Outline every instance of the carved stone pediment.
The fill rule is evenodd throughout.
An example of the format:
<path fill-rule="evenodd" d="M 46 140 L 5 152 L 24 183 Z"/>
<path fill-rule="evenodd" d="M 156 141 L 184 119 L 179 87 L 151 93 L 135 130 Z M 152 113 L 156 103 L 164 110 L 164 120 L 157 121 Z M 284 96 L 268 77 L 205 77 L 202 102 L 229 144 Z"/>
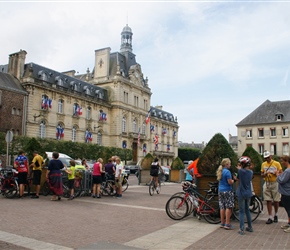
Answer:
<path fill-rule="evenodd" d="M 141 68 L 142 67 L 138 64 L 134 65 L 132 65 L 129 70 L 129 77 L 132 82 L 136 85 L 139 86 L 143 86 L 144 79 L 143 78 L 143 74 Z"/>

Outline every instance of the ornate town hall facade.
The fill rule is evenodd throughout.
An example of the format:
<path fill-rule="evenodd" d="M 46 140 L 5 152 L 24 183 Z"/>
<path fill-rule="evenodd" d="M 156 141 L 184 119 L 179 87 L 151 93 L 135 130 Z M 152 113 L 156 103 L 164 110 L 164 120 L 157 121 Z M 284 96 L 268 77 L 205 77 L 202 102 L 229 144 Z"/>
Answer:
<path fill-rule="evenodd" d="M 178 141 L 178 128 L 177 118 L 170 113 L 162 110 L 162 106 L 154 107 L 150 102 L 152 93 L 148 83 L 148 78 L 144 79 L 141 65 L 136 62 L 136 56 L 132 52 L 132 29 L 126 24 L 121 34 L 121 51 L 112 53 L 110 48 L 99 49 L 95 51 L 95 64 L 92 72 L 88 69 L 85 74 L 75 75 L 75 71 L 59 72 L 34 63 L 25 63 L 26 51 L 22 50 L 9 56 L 9 65 L 0 65 L 0 87 L 11 85 L 11 75 L 17 78 L 26 93 L 22 107 L 9 107 L 8 112 L 13 116 L 14 110 L 20 116 L 23 122 L 21 128 L 7 127 L 0 130 L 11 130 L 17 134 L 45 138 L 54 138 L 60 140 L 69 140 L 77 142 L 95 143 L 105 146 L 132 148 L 134 153 L 133 161 L 136 162 L 149 152 L 159 157 L 163 165 L 170 165 L 177 155 Z M 2 110 L 5 103 L 2 97 Z M 4 92 L 0 92 L 0 99 Z"/>

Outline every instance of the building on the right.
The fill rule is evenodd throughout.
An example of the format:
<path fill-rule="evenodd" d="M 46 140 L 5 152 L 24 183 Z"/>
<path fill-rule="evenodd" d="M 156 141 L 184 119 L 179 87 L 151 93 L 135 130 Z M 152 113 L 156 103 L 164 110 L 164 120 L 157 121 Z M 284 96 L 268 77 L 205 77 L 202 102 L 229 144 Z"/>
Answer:
<path fill-rule="evenodd" d="M 290 116 L 290 100 L 272 102 L 269 100 L 267 100 L 263 103 L 247 116 L 237 124 L 236 124 L 238 132 L 238 156 L 241 156 L 247 146 L 251 146 L 258 152 L 261 154 L 266 150 L 270 151 L 271 154 L 280 156 L 283 155 L 289 155 L 289 138 Z"/>

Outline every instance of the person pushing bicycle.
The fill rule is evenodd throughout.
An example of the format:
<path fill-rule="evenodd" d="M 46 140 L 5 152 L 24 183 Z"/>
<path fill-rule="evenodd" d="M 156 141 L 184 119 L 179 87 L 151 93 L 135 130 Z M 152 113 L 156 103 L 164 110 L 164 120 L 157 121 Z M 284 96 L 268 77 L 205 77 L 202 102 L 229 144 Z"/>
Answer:
<path fill-rule="evenodd" d="M 151 181 L 155 181 L 156 191 L 159 191 L 158 182 L 158 177 L 159 171 L 160 169 L 161 173 L 165 173 L 164 172 L 159 163 L 157 158 L 155 158 L 150 167 L 150 171 Z"/>

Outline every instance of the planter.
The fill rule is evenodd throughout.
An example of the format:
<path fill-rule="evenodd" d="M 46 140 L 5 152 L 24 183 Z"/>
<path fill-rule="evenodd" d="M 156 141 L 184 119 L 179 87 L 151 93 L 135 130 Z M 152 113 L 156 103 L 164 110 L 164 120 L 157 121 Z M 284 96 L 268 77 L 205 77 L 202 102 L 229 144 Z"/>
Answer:
<path fill-rule="evenodd" d="M 138 184 L 140 185 L 141 183 L 146 184 L 147 184 L 151 181 L 150 170 L 140 170 L 138 178 Z"/>
<path fill-rule="evenodd" d="M 169 180 L 172 182 L 181 182 L 185 180 L 185 176 L 184 169 L 181 170 L 177 169 L 175 170 L 171 170 L 170 172 L 170 176 Z"/>
<path fill-rule="evenodd" d="M 216 175 L 203 175 L 202 177 L 196 178 L 196 184 L 198 189 L 202 195 L 205 195 L 206 193 L 205 191 L 209 189 L 208 182 L 216 182 L 217 180 L 217 179 Z M 254 173 L 254 177 L 252 181 L 255 194 L 259 197 L 262 197 L 263 178 L 260 177 L 262 176 L 258 173 Z M 234 190 L 237 188 L 238 182 L 235 182 L 233 186 Z"/>

